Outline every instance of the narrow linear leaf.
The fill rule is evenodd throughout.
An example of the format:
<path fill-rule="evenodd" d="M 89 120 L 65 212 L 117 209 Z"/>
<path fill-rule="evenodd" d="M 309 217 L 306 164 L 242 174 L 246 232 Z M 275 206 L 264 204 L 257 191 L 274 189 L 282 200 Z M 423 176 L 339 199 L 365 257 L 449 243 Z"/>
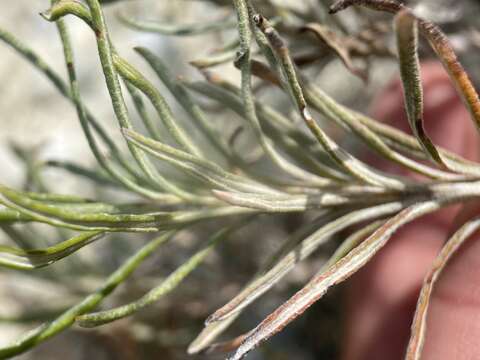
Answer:
<path fill-rule="evenodd" d="M 183 130 L 177 124 L 167 103 L 158 90 L 134 67 L 117 54 L 109 38 L 107 28 L 101 7 L 98 3 L 88 2 L 88 8 L 83 5 L 84 9 L 81 13 L 76 8 L 67 6 L 70 0 L 66 0 L 55 4 L 55 15 L 47 20 L 55 20 L 70 14 L 79 17 L 86 22 L 96 35 L 97 45 L 100 61 L 116 118 L 121 128 L 132 128 L 132 126 L 117 74 L 137 88 L 148 97 L 158 114 L 177 143 L 193 153 L 198 153 L 198 150 Z M 140 149 L 128 143 L 130 152 L 150 182 L 156 187 L 173 194 L 186 201 L 201 203 L 205 200 L 180 188 L 176 185 L 163 177 Z M 130 188 L 150 197 L 159 197 L 155 191 L 145 191 L 135 184 L 130 183 L 119 176 L 120 181 Z M 115 175 L 111 169 L 110 174 Z"/>
<path fill-rule="evenodd" d="M 397 189 L 403 189 L 406 185 L 401 181 L 381 174 L 360 161 L 336 144 L 320 127 L 310 113 L 304 95 L 302 87 L 298 79 L 296 70 L 289 54 L 289 50 L 283 40 L 278 33 L 262 15 L 257 14 L 254 17 L 255 24 L 266 36 L 275 55 L 280 63 L 295 105 L 304 122 L 312 133 L 332 159 L 353 176 L 360 180 L 369 184 L 376 185 L 385 186 Z"/>
<path fill-rule="evenodd" d="M 2 216 L 6 217 L 7 222 L 16 221 L 14 220 L 25 222 L 30 221 L 48 224 L 55 227 L 66 228 L 78 231 L 93 231 L 116 232 L 156 232 L 160 229 L 157 227 L 124 227 L 120 226 L 118 227 L 98 226 L 95 224 L 90 222 L 86 224 L 79 222 L 78 224 L 73 221 L 66 221 L 50 216 L 42 214 L 21 206 L 5 197 L 0 196 L 0 204 L 10 209 L 6 212 L 0 212 L 0 221 Z"/>
<path fill-rule="evenodd" d="M 79 17 L 92 27 L 91 15 L 87 7 L 80 3 L 72 6 L 68 6 L 71 1 L 62 1 L 54 3 L 51 9 L 51 16 L 46 19 L 50 21 L 56 20 L 58 29 L 62 42 L 64 52 L 64 56 L 69 76 L 71 96 L 76 108 L 79 120 L 90 147 L 100 165 L 101 165 L 110 176 L 122 184 L 127 188 L 145 196 L 153 198 L 157 198 L 162 195 L 155 191 L 141 186 L 131 179 L 125 176 L 114 167 L 110 163 L 101 152 L 91 131 L 88 122 L 88 113 L 82 102 L 75 68 L 73 51 L 67 30 L 62 17 L 68 14 L 73 14 Z M 131 153 L 147 177 L 147 182 L 150 181 L 161 188 L 168 184 L 142 156 L 143 155 L 130 148 Z M 116 114 L 121 126 L 130 126 L 128 115 L 126 112 L 125 104 L 118 102 Z M 123 99 L 121 93 L 115 97 L 114 103 Z M 117 84 L 119 90 L 119 84 L 113 80 L 109 82 L 112 86 Z"/>
<path fill-rule="evenodd" d="M 43 249 L 32 249 L 26 250 L 5 246 L 0 246 L 0 266 L 6 267 L 19 270 L 31 270 L 47 266 L 75 252 L 85 246 L 94 242 L 104 236 L 104 234 L 99 232 L 88 232 L 77 236 L 50 247 Z"/>
<path fill-rule="evenodd" d="M 440 58 L 443 64 L 456 86 L 457 90 L 469 109 L 475 123 L 479 126 L 480 112 L 480 99 L 467 74 L 459 62 L 451 45 L 447 38 L 435 24 L 420 18 L 414 17 L 413 13 L 405 6 L 399 2 L 388 0 L 339 0 L 331 6 L 331 13 L 335 13 L 353 5 L 360 5 L 374 10 L 390 12 L 394 14 L 403 13 L 403 29 L 400 41 L 404 42 L 399 55 L 405 57 L 400 66 L 405 68 L 410 64 L 410 70 L 415 70 L 417 54 L 414 50 L 416 46 L 415 23 L 418 23 L 418 27 L 423 36 L 429 40 L 430 44 Z M 419 80 L 415 81 L 415 76 L 409 78 L 411 83 L 407 84 L 409 88 L 409 94 L 417 94 L 413 98 L 407 97 L 407 106 L 409 118 L 417 122 L 416 127 L 422 136 L 422 148 L 427 150 L 427 154 L 441 165 L 453 171 L 465 174 L 478 176 L 480 168 L 477 164 L 466 161 L 444 150 L 437 149 L 428 138 L 418 122 L 418 116 L 421 112 L 421 90 Z M 358 119 L 374 130 L 379 131 L 388 136 L 394 135 L 397 141 L 405 144 L 406 137 L 392 129 L 388 129 L 380 124 L 375 124 L 369 121 L 365 116 L 359 115 Z M 397 157 L 396 161 L 420 173 L 428 173 L 425 168 L 419 164 L 413 163 L 407 159 L 402 159 Z M 444 175 L 434 170 L 436 177 L 446 178 Z M 398 147 L 398 143 L 394 141 L 389 146 Z"/>
<path fill-rule="evenodd" d="M 161 142 L 162 136 L 157 126 L 152 118 L 148 113 L 145 103 L 139 90 L 131 83 L 127 81 L 124 81 L 125 86 L 127 89 L 134 104 L 134 106 L 138 114 L 149 134 L 153 138 Z"/>
<path fill-rule="evenodd" d="M 255 105 L 258 117 L 261 122 L 262 128 L 269 132 L 270 137 L 278 144 L 284 145 L 284 150 L 293 158 L 301 156 L 303 159 L 307 156 L 309 162 L 314 164 L 311 172 L 317 173 L 325 178 L 345 180 L 348 176 L 322 161 L 320 161 L 315 157 L 316 153 L 312 153 L 305 145 L 312 146 L 317 146 L 315 140 L 293 126 L 291 122 L 282 115 L 261 101 L 256 101 Z M 210 74 L 205 77 L 212 83 L 202 83 L 198 82 L 185 84 L 188 88 L 200 94 L 216 101 L 232 110 L 244 118 L 246 115 L 239 94 L 240 90 L 217 74 Z M 332 182 L 324 181 L 324 186 L 330 186 Z M 320 186 L 317 179 L 315 186 Z M 316 150 L 323 152 L 318 146 Z"/>
<path fill-rule="evenodd" d="M 412 160 L 393 150 L 389 146 L 395 147 L 398 143 L 386 144 L 375 132 L 380 128 L 383 132 L 385 125 L 377 124 L 364 116 L 360 119 L 350 110 L 345 108 L 338 104 L 326 94 L 316 87 L 310 82 L 306 82 L 305 90 L 305 97 L 307 101 L 314 108 L 329 119 L 334 121 L 346 130 L 354 133 L 364 141 L 369 146 L 386 158 L 423 175 L 433 178 L 447 180 L 462 179 L 466 176 L 446 172 L 426 166 L 421 163 Z M 474 163 L 469 166 L 461 165 L 454 163 L 450 164 L 450 168 L 467 174 L 476 173 L 480 170 Z M 271 70 L 264 65 L 261 73 L 255 73 L 256 67 L 252 67 L 252 72 L 263 79 L 269 81 L 272 76 L 275 77 L 275 74 L 265 77 L 264 73 Z M 409 135 L 397 132 L 392 128 L 388 128 L 389 137 L 393 132 L 396 137 L 409 137 Z M 275 84 L 279 84 L 278 80 L 270 81 Z M 252 65 L 259 63 L 252 59 Z M 424 158 L 423 152 L 420 152 L 420 158 Z"/>
<path fill-rule="evenodd" d="M 205 57 L 196 59 L 189 62 L 190 64 L 198 69 L 205 69 L 224 64 L 229 63 L 234 61 L 237 55 L 237 49 L 232 51 L 226 52 Z"/>
<path fill-rule="evenodd" d="M 188 354 L 195 354 L 200 352 L 208 354 L 215 353 L 226 353 L 235 350 L 247 336 L 247 334 L 241 335 L 229 341 L 212 344 L 216 337 L 224 331 L 230 324 L 234 322 L 242 312 L 238 312 L 225 319 L 220 320 L 206 325 L 202 331 L 193 342 L 189 345 Z M 323 266 L 321 271 L 324 271 L 347 254 L 374 231 L 382 225 L 386 221 L 377 221 L 355 232 L 347 238 L 329 259 L 327 263 Z M 267 264 L 272 263 L 285 248 L 291 246 L 291 238 L 286 243 L 273 257 Z"/>
<path fill-rule="evenodd" d="M 295 234 L 286 239 L 277 251 L 270 255 L 265 263 L 258 272 L 257 276 L 259 276 L 267 271 L 284 256 L 296 246 L 301 240 L 310 235 L 319 227 L 334 219 L 340 213 L 336 212 L 331 213 L 324 213 L 320 215 L 314 220 L 296 231 Z M 241 313 L 241 311 L 238 311 L 227 318 L 207 323 L 195 340 L 188 346 L 188 353 L 193 354 L 205 351 L 215 340 L 222 333 L 234 322 Z"/>
<path fill-rule="evenodd" d="M 119 187 L 119 184 L 112 179 L 106 173 L 93 170 L 89 169 L 78 164 L 73 162 L 66 161 L 52 160 L 47 160 L 42 166 L 47 167 L 61 169 L 74 175 L 80 177 L 87 179 L 101 186 Z"/>
<path fill-rule="evenodd" d="M 238 348 L 239 346 L 246 337 L 249 334 L 243 334 L 239 336 L 238 336 L 233 339 L 222 342 L 212 344 L 206 348 L 203 352 L 203 353 L 208 354 L 225 354 L 230 352 Z"/>
<path fill-rule="evenodd" d="M 480 228 L 480 219 L 477 218 L 468 222 L 464 225 L 448 240 L 435 260 L 431 270 L 425 279 L 418 299 L 416 310 L 411 330 L 411 336 L 409 342 L 405 359 L 408 360 L 420 360 L 422 355 L 422 351 L 425 340 L 427 327 L 427 318 L 430 301 L 431 296 L 437 281 L 451 258 L 468 238 Z"/>
<path fill-rule="evenodd" d="M 386 220 L 379 220 L 371 223 L 355 231 L 347 237 L 335 251 L 333 254 L 323 266 L 319 272 L 319 274 L 324 272 L 333 266 L 355 248 L 363 241 L 379 228 L 385 224 Z"/>
<path fill-rule="evenodd" d="M 207 324 L 205 326 L 197 337 L 189 345 L 187 350 L 188 354 L 197 354 L 203 352 L 208 352 L 208 349 L 218 336 L 219 336 L 235 321 L 240 314 L 240 312 L 226 319 Z"/>
<path fill-rule="evenodd" d="M 340 38 L 335 33 L 325 26 L 317 23 L 309 23 L 301 28 L 301 31 L 307 31 L 311 32 L 337 56 L 343 63 L 348 70 L 353 74 L 358 77 L 365 82 L 367 81 L 367 74 L 365 70 L 359 68 L 354 65 L 350 55 L 350 51 L 347 46 L 345 46 Z"/>
<path fill-rule="evenodd" d="M 384 11 L 393 13 L 397 12 L 403 8 L 403 4 L 398 1 L 394 0 L 337 0 L 330 6 L 329 13 L 334 14 L 341 11 L 346 9 L 351 6 L 356 5 L 360 5 L 375 10 Z"/>
<path fill-rule="evenodd" d="M 413 205 L 403 210 L 389 220 L 356 248 L 325 272 L 313 278 L 307 285 L 271 314 L 249 333 L 234 355 L 229 358 L 229 360 L 238 360 L 243 358 L 253 349 L 280 331 L 292 321 L 305 312 L 310 306 L 321 298 L 327 291 L 330 287 L 347 279 L 370 260 L 387 242 L 394 233 L 403 225 L 427 213 L 437 210 L 441 206 L 436 202 L 427 202 Z"/>
<path fill-rule="evenodd" d="M 199 35 L 234 28 L 236 24 L 235 20 L 231 19 L 221 20 L 211 20 L 205 23 L 189 24 L 172 24 L 162 23 L 155 21 L 151 21 L 135 19 L 121 12 L 117 12 L 117 17 L 119 20 L 129 27 L 133 29 L 145 32 L 149 32 L 172 36 L 186 36 Z"/>
<path fill-rule="evenodd" d="M 397 202 L 382 205 L 354 211 L 339 217 L 322 226 L 312 234 L 308 236 L 292 249 L 282 256 L 273 264 L 268 267 L 228 303 L 209 316 L 206 323 L 214 322 L 225 319 L 240 311 L 250 304 L 267 291 L 285 276 L 290 271 L 294 268 L 296 264 L 309 256 L 320 246 L 330 240 L 333 235 L 350 226 L 367 220 L 371 220 L 400 211 L 403 207 L 402 203 Z"/>
<path fill-rule="evenodd" d="M 187 170 L 191 173 L 210 184 L 213 187 L 219 187 L 226 190 L 233 190 L 257 193 L 263 193 L 278 194 L 279 192 L 271 188 L 241 176 L 226 171 L 216 164 L 208 160 L 197 157 L 170 146 L 145 137 L 138 133 L 128 129 L 123 130 L 126 139 L 135 145 L 140 147 L 145 151 L 163 160 L 167 161 L 183 170 Z"/>
<path fill-rule="evenodd" d="M 8 208 L 6 209 L 0 209 L 0 222 L 2 223 L 6 223 L 25 222 L 30 221 L 33 219 L 32 217 L 20 212 L 13 209 Z M 4 205 L 1 202 L 0 203 L 0 204 Z"/>
<path fill-rule="evenodd" d="M 390 143 L 382 138 L 381 130 L 377 126 L 370 124 L 375 120 L 369 121 L 360 115 L 356 115 L 349 110 L 339 104 L 320 89 L 312 84 L 307 82 L 305 89 L 305 95 L 306 99 L 311 106 L 322 114 L 328 119 L 336 123 L 349 132 L 353 133 L 362 140 L 369 147 L 383 157 L 417 173 L 421 174 L 427 177 L 442 180 L 456 180 L 465 179 L 467 176 L 444 171 L 423 164 L 403 155 L 396 150 L 399 144 L 397 140 L 399 136 L 397 132 L 388 134 L 395 136 L 395 142 Z M 449 168 L 463 173 L 470 174 L 480 171 L 476 165 L 467 169 L 466 166 L 459 166 L 455 163 L 448 160 L 444 160 L 449 162 Z M 416 139 L 412 138 L 421 150 L 421 157 L 425 159 L 424 148 Z M 409 151 L 408 155 L 411 155 Z"/>
<path fill-rule="evenodd" d="M 72 207 L 60 206 L 50 203 L 46 203 L 28 198 L 18 191 L 9 188 L 0 184 L 0 193 L 6 198 L 18 205 L 26 209 L 51 217 L 64 221 L 82 225 L 87 225 L 90 223 L 95 226 L 120 227 L 153 227 L 171 219 L 171 215 L 167 213 L 145 214 L 111 214 L 104 211 L 113 209 L 112 208 L 106 209 L 104 205 L 99 208 L 98 204 L 91 204 L 86 206 L 78 206 Z"/>
<path fill-rule="evenodd" d="M 76 322 L 83 327 L 93 327 L 101 325 L 123 318 L 132 314 L 157 301 L 162 297 L 174 290 L 186 277 L 200 265 L 215 247 L 218 243 L 223 241 L 230 236 L 232 232 L 245 223 L 243 222 L 234 226 L 220 230 L 214 235 L 204 248 L 196 253 L 186 262 L 171 274 L 158 286 L 154 288 L 138 300 L 134 302 L 109 310 L 77 316 Z"/>
<path fill-rule="evenodd" d="M 297 212 L 306 211 L 312 209 L 322 209 L 334 207 L 339 207 L 347 205 L 354 206 L 366 205 L 395 200 L 399 197 L 398 194 L 390 194 L 378 195 L 374 197 L 366 197 L 359 194 L 355 194 L 328 192 L 322 192 L 309 195 L 288 195 L 290 194 L 274 195 L 254 194 L 213 190 L 214 195 L 218 198 L 230 204 L 264 211 L 272 213 L 279 212 Z"/>
<path fill-rule="evenodd" d="M 245 113 L 245 117 L 248 121 L 264 151 L 277 166 L 286 173 L 295 178 L 304 180 L 320 186 L 331 183 L 330 181 L 319 176 L 308 172 L 292 163 L 278 152 L 272 144 L 270 140 L 266 138 L 258 118 L 255 103 L 253 96 L 251 78 L 252 73 L 251 48 L 252 33 L 250 28 L 247 2 L 240 0 L 236 0 L 234 3 L 237 13 L 238 21 L 238 28 L 240 40 L 240 51 L 239 56 L 236 62 L 241 71 L 241 96 Z"/>
<path fill-rule="evenodd" d="M 470 112 L 473 122 L 480 131 L 480 101 L 478 93 L 468 75 L 459 61 L 451 44 L 446 36 L 436 24 L 424 19 L 418 18 L 419 29 L 423 36 L 427 39 L 441 61 L 451 78 L 459 94 Z M 395 14 L 402 10 L 407 9 L 402 3 L 391 0 L 339 0 L 330 7 L 330 13 L 336 13 L 353 5 L 361 5 L 376 10 L 389 12 Z"/>
<path fill-rule="evenodd" d="M 137 267 L 160 246 L 171 239 L 175 232 L 171 231 L 163 234 L 149 242 L 138 250 L 135 254 L 128 258 L 115 272 L 110 275 L 101 287 L 91 294 L 87 296 L 81 301 L 64 312 L 53 321 L 45 323 L 30 331 L 13 343 L 4 347 L 0 348 L 0 358 L 8 358 L 20 354 L 45 341 L 71 326 L 74 322 L 76 317 L 93 309 L 109 295 L 136 270 Z"/>
<path fill-rule="evenodd" d="M 379 135 L 385 142 L 394 149 L 407 154 L 413 158 L 422 159 L 427 159 L 422 146 L 419 143 L 417 139 L 399 130 L 368 117 L 363 114 L 350 110 L 342 106 L 342 110 L 346 111 L 352 114 L 356 120 L 368 127 L 372 131 Z M 450 168 L 461 173 L 476 176 L 480 176 L 480 166 L 476 163 L 468 160 L 458 155 L 440 147 L 436 147 L 444 160 L 448 159 Z M 439 170 L 430 168 L 434 178 L 449 180 L 455 180 L 450 176 L 446 176 L 446 172 L 438 172 Z M 423 170 L 421 172 L 411 167 L 411 169 L 421 173 L 427 173 Z M 454 177 L 459 175 L 453 174 Z"/>
<path fill-rule="evenodd" d="M 59 93 L 74 103 L 75 101 L 74 97 L 68 86 L 62 78 L 36 53 L 11 34 L 0 28 L 0 39 L 10 46 L 21 55 L 37 69 L 45 75 L 53 84 Z M 86 114 L 86 120 L 98 134 L 109 149 L 112 154 L 114 159 L 130 173 L 135 174 L 133 168 L 129 165 L 128 161 L 117 147 L 98 121 L 89 110 L 85 108 Z"/>
<path fill-rule="evenodd" d="M 435 146 L 426 133 L 423 120 L 423 93 L 420 76 L 420 65 L 418 55 L 418 30 L 417 19 L 407 10 L 401 10 L 395 17 L 395 21 L 397 40 L 397 45 L 399 57 L 400 71 L 404 90 L 404 94 L 407 116 L 412 131 L 426 151 L 432 158 L 435 161 L 445 167 L 445 165 Z"/>
<path fill-rule="evenodd" d="M 480 131 L 480 101 L 478 93 L 473 84 L 469 76 L 459 61 L 457 56 L 449 40 L 439 27 L 431 22 L 423 19 L 419 19 L 419 27 L 422 34 L 426 38 L 446 69 L 458 92 L 470 113 L 473 121 L 479 131 Z"/>
<path fill-rule="evenodd" d="M 222 138 L 221 134 L 218 129 L 213 126 L 207 116 L 187 91 L 184 85 L 175 79 L 173 75 L 168 68 L 167 64 L 159 57 L 149 50 L 141 47 L 138 47 L 134 50 L 143 57 L 149 64 L 164 84 L 175 97 L 177 101 L 181 104 L 184 109 L 191 117 L 194 121 L 194 125 L 199 128 L 211 144 L 215 146 L 216 149 L 228 159 L 230 155 L 230 151 Z"/>
<path fill-rule="evenodd" d="M 430 167 L 409 158 L 396 151 L 395 147 L 399 147 L 398 142 L 389 143 L 392 135 L 404 137 L 410 137 L 404 133 L 399 135 L 393 128 L 389 129 L 388 135 L 389 139 L 382 139 L 381 134 L 377 133 L 378 127 L 382 127 L 382 124 L 371 126 L 371 120 L 363 116 L 361 120 L 351 111 L 343 107 L 313 84 L 307 81 L 304 89 L 306 102 L 328 119 L 333 121 L 347 131 L 355 134 L 371 148 L 384 157 L 411 170 L 430 178 L 445 180 L 450 180 L 465 179 L 468 175 L 480 173 L 480 167 L 473 163 L 468 166 L 464 164 L 458 164 L 456 160 L 452 161 L 450 154 L 443 154 L 449 158 L 443 159 L 441 165 L 445 167 L 444 163 L 448 162 L 448 168 L 466 175 L 455 174 Z M 280 86 L 278 78 L 267 66 L 252 59 L 252 74 Z M 280 136 L 274 140 L 285 143 L 285 137 Z M 297 156 L 302 150 L 299 146 L 293 156 Z M 419 153 L 421 159 L 425 158 L 424 152 Z M 219 75 L 215 75 L 210 79 L 217 79 Z M 260 113 L 262 116 L 262 109 L 260 108 Z M 446 153 L 443 149 L 441 153 Z M 318 168 L 318 163 L 314 165 Z M 282 133 L 285 134 L 285 128 Z M 284 144 L 290 146 L 290 144 Z"/>

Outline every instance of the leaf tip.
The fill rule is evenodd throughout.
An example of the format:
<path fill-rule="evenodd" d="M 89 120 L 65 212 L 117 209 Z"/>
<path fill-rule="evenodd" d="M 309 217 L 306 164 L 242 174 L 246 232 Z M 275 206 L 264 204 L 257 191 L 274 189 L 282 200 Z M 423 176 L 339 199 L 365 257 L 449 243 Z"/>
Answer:
<path fill-rule="evenodd" d="M 204 325 L 207 326 L 213 323 L 218 321 L 219 320 L 217 315 L 216 312 L 207 317 L 204 322 Z"/>
<path fill-rule="evenodd" d="M 211 190 L 211 191 L 215 197 L 223 201 L 228 202 L 229 202 L 229 199 L 231 199 L 229 192 L 217 189 L 216 189 Z"/>
<path fill-rule="evenodd" d="M 43 11 L 39 13 L 40 16 L 47 21 L 51 22 L 52 20 L 53 22 L 51 10 L 49 9 L 44 11 Z"/>

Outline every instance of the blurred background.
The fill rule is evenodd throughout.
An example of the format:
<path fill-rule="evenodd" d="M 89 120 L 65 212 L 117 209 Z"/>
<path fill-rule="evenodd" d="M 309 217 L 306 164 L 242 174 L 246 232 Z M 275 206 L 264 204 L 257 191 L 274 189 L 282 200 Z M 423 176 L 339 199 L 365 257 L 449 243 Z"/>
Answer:
<path fill-rule="evenodd" d="M 84 330 L 74 327 L 19 358 L 40 360 L 65 359 L 210 359 L 216 356 L 188 356 L 185 350 L 201 329 L 205 318 L 237 293 L 281 242 L 307 219 L 303 214 L 263 218 L 263 223 L 250 226 L 219 247 L 213 255 L 172 294 L 135 316 L 92 330 Z M 81 130 L 74 107 L 60 95 L 46 79 L 6 45 L 0 42 L 0 182 L 15 188 L 35 190 L 44 185 L 48 190 L 117 202 L 128 198 L 124 193 L 97 186 L 57 168 L 45 165 L 49 161 L 74 162 L 94 170 L 96 164 Z M 91 291 L 148 237 L 117 234 L 115 238 L 96 243 L 48 268 L 29 273 L 0 270 L 0 347 L 13 341 L 24 332 L 53 317 Z M 165 90 L 148 67 L 131 49 L 135 46 L 145 46 L 167 59 L 172 72 L 187 79 L 202 78 L 188 61 L 204 57 L 236 37 L 236 30 L 190 37 L 171 37 L 131 30 L 119 22 L 115 13 L 125 10 L 137 18 L 169 23 L 190 23 L 207 22 L 232 16 L 230 1 L 154 1 L 132 0 L 106 5 L 105 10 L 112 39 L 119 53 L 141 69 L 166 94 Z M 338 58 L 331 54 L 305 68 L 319 86 L 340 102 L 367 113 L 369 103 L 391 77 L 397 74 L 390 17 L 367 11 L 347 10 L 341 17 L 329 18 L 325 11 L 328 1 L 317 0 L 287 1 L 273 1 L 291 11 L 309 13 L 313 21 L 335 27 L 349 34 L 359 34 L 378 25 L 380 30 L 374 34 L 382 55 L 356 61 L 368 74 L 368 83 L 349 72 Z M 292 325 L 252 355 L 250 359 L 334 359 L 338 358 L 342 320 L 342 288 L 337 288 Z M 418 14 L 439 23 L 449 35 L 463 62 L 479 85 L 480 35 L 478 24 L 479 1 L 419 0 L 409 2 Z M 12 33 L 37 52 L 49 64 L 66 78 L 62 49 L 55 26 L 37 15 L 49 7 L 49 1 L 16 0 L 0 2 L 0 27 Z M 120 147 L 124 147 L 105 87 L 92 34 L 81 21 L 68 17 L 68 22 L 77 61 L 80 88 L 84 100 L 117 141 Z M 188 231 L 183 231 L 177 239 L 156 253 L 103 305 L 107 308 L 138 298 L 188 258 L 199 241 L 213 232 L 216 227 L 207 225 Z M 320 252 L 301 264 L 283 281 L 249 308 L 227 332 L 225 340 L 249 330 L 305 283 L 323 263 L 324 255 Z M 55 242 L 61 234 L 44 226 L 31 226 L 26 233 L 44 246 Z M 238 121 L 234 114 L 212 107 L 217 116 L 211 118 L 230 136 Z M 257 94 L 287 115 L 291 112 L 284 99 L 260 89 Z M 213 69 L 238 82 L 238 72 L 230 62 Z M 337 139 L 353 149 L 357 145 L 350 139 L 343 139 L 336 129 L 330 129 Z M 290 43 L 294 55 L 303 53 L 306 44 Z M 0 244 L 10 244 L 8 232 L 0 231 Z M 423 58 L 432 57 L 431 53 L 426 45 L 420 49 Z M 251 147 L 248 136 L 244 136 L 239 146 Z M 286 21 L 285 32 L 295 28 L 295 23 Z M 167 95 L 172 108 L 183 116 L 173 100 Z M 326 255 L 332 248 L 324 248 Z"/>

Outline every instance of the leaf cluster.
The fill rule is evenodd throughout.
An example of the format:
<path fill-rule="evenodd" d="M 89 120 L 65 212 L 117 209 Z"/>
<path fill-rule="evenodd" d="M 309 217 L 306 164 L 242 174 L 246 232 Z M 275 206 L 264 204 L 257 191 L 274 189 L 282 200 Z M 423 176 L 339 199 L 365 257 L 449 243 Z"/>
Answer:
<path fill-rule="evenodd" d="M 319 22 L 315 15 L 267 1 L 234 0 L 232 4 L 213 0 L 213 4 L 228 6 L 228 17 L 207 23 L 180 25 L 138 20 L 121 11 L 117 18 L 132 29 L 172 36 L 188 36 L 237 30 L 238 35 L 208 56 L 190 61 L 203 74 L 203 81 L 191 81 L 175 77 L 165 60 L 146 48 L 134 48 L 186 113 L 209 147 L 193 138 L 155 83 L 119 53 L 112 42 L 101 4 L 113 1 L 56 0 L 42 16 L 57 26 L 63 48 L 68 77 L 67 81 L 11 33 L 0 29 L 0 39 L 44 74 L 74 107 L 99 169 L 86 169 L 75 163 L 49 161 L 42 165 L 58 167 L 100 186 L 112 187 L 135 196 L 135 202 L 118 204 L 41 191 L 22 191 L 0 184 L 0 226 L 18 245 L 0 247 L 0 265 L 17 270 L 33 270 L 51 265 L 112 233 L 154 233 L 156 237 L 137 250 L 95 291 L 51 321 L 41 325 L 11 345 L 0 349 L 0 359 L 20 354 L 75 324 L 85 327 L 95 327 L 135 314 L 175 289 L 223 241 L 240 228 L 262 221 L 262 215 L 279 216 L 283 213 L 309 213 L 315 220 L 301 226 L 265 263 L 237 295 L 208 318 L 204 329 L 188 348 L 189 353 L 236 351 L 229 359 L 239 359 L 288 325 L 335 285 L 349 278 L 375 255 L 402 225 L 454 203 L 477 200 L 480 195 L 480 166 L 432 143 L 423 125 L 423 102 L 418 51 L 419 37 L 424 38 L 441 61 L 470 113 L 472 122 L 480 128 L 480 102 L 477 93 L 447 38 L 436 24 L 416 16 L 412 10 L 393 0 L 338 0 L 328 8 L 318 3 Z M 337 57 L 353 75 L 367 82 L 371 59 L 397 57 L 404 89 L 405 107 L 413 137 L 338 103 L 314 82 L 307 70 Z M 214 220 L 218 229 L 204 245 L 171 274 L 135 301 L 107 310 L 95 310 L 156 249 L 193 225 Z M 74 16 L 82 20 L 95 39 L 104 78 L 118 126 L 128 151 L 121 151 L 96 115 L 84 103 L 77 79 L 77 69 L 65 17 Z M 345 230 L 351 230 L 325 264 L 305 286 L 249 332 L 223 344 L 214 342 L 249 305 L 283 279 L 294 267 Z M 426 328 L 426 315 L 432 287 L 449 258 L 479 226 L 479 219 L 471 219 L 458 229 L 441 251 L 420 295 L 406 358 L 420 359 Z M 360 34 L 348 34 L 341 17 L 327 17 L 354 5 L 393 15 L 397 52 L 378 40 L 389 29 L 376 23 Z M 319 119 L 328 121 L 387 160 L 422 176 L 423 181 L 390 174 L 372 167 L 334 138 Z M 44 249 L 13 230 L 13 224 L 27 227 L 33 223 L 43 223 L 73 236 Z M 205 105 L 205 101 L 236 113 L 244 122 L 228 137 L 210 120 L 214 114 Z M 256 96 L 261 88 L 279 92 L 290 101 L 288 115 Z M 236 147 L 243 130 L 248 129 L 258 146 L 258 155 L 252 158 Z M 232 63 L 240 73 L 239 86 L 214 70 L 216 66 Z M 147 132 L 135 129 L 124 98 L 128 93 Z M 157 161 L 170 165 L 190 181 L 179 182 L 177 176 L 163 172 Z M 149 103 L 156 112 L 153 116 L 146 110 Z M 308 50 L 301 55 L 298 46 Z M 261 171 L 267 165 L 272 172 Z"/>

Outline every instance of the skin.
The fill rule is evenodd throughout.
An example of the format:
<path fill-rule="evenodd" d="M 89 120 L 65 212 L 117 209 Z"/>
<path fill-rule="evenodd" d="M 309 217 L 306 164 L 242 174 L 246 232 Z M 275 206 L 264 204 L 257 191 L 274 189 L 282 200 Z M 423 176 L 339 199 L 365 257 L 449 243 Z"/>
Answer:
<path fill-rule="evenodd" d="M 410 327 L 422 281 L 443 244 L 451 233 L 463 222 L 480 213 L 480 205 L 471 203 L 463 207 L 455 206 L 418 220 L 402 228 L 373 260 L 350 280 L 347 285 L 345 330 L 341 360 L 390 360 L 403 359 L 410 334 Z M 480 351 L 480 253 L 480 236 L 476 234 L 466 241 L 444 270 L 433 293 L 428 318 L 427 336 L 422 359 L 429 360 L 480 359 Z M 435 142 L 471 160 L 480 160 L 478 134 L 473 124 L 441 65 L 432 62 L 421 65 L 425 100 L 425 117 L 427 132 Z M 403 105 L 403 95 L 400 80 L 394 79 L 373 102 L 371 114 L 377 119 L 391 124 L 410 133 Z M 371 162 L 391 172 L 408 174 L 408 172 L 373 158 Z"/>

